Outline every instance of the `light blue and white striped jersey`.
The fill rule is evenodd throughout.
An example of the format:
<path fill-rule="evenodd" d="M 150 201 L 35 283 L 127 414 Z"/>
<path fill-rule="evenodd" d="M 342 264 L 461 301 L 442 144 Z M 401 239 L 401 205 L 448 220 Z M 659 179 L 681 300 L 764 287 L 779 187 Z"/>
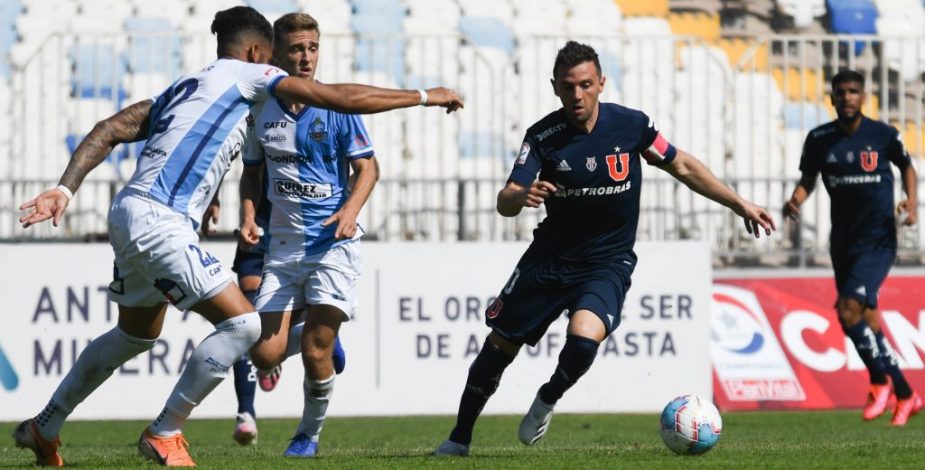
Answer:
<path fill-rule="evenodd" d="M 200 223 L 202 215 L 234 159 L 241 153 L 246 137 L 246 120 L 251 106 L 266 101 L 273 93 L 273 88 L 287 74 L 278 68 L 264 64 L 254 64 L 232 59 L 219 59 L 201 71 L 181 77 L 156 98 L 150 112 L 150 126 L 148 140 L 138 159 L 136 170 L 125 188 L 142 193 L 188 216 L 197 229 Z"/>
<path fill-rule="evenodd" d="M 321 223 L 342 207 L 349 195 L 348 181 L 350 160 L 371 157 L 374 149 L 360 116 L 305 106 L 298 114 L 292 112 L 277 99 L 271 99 L 254 108 L 255 117 L 243 158 L 245 165 L 267 164 L 268 185 L 266 197 L 273 203 L 268 230 L 271 236 L 286 235 L 304 236 L 305 255 L 312 255 L 326 251 L 332 247 L 352 240 L 334 241 L 336 224 L 321 228 Z M 355 239 L 365 233 L 360 226 Z"/>

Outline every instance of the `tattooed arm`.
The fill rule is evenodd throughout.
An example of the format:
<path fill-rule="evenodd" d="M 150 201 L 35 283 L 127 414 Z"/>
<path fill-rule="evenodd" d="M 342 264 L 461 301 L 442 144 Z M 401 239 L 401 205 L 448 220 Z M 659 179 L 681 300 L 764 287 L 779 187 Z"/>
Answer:
<path fill-rule="evenodd" d="M 106 158 L 115 146 L 120 143 L 138 141 L 147 137 L 150 108 L 152 104 L 152 100 L 145 100 L 128 107 L 107 119 L 96 124 L 92 130 L 81 142 L 73 154 L 56 188 L 43 192 L 35 198 L 22 204 L 19 210 L 33 210 L 19 219 L 25 228 L 53 217 L 53 225 L 57 227 L 68 205 L 71 195 L 77 191 L 85 177 Z"/>

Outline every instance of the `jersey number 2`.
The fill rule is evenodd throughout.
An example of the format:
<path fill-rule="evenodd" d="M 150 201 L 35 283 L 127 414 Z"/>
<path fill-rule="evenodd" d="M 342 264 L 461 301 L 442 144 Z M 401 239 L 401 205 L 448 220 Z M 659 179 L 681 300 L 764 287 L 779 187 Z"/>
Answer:
<path fill-rule="evenodd" d="M 198 88 L 199 83 L 197 79 L 191 78 L 177 84 L 169 93 L 162 94 L 158 99 L 156 105 L 158 107 L 165 106 L 158 113 L 158 117 L 163 115 L 182 102 L 188 99 Z M 167 130 L 175 116 L 174 113 L 157 120 L 154 125 L 151 132 L 152 135 L 164 132 Z M 168 100 L 170 102 L 165 104 Z"/>
<path fill-rule="evenodd" d="M 627 177 L 629 173 L 629 165 L 630 153 L 621 153 L 619 156 L 619 170 L 617 163 L 618 155 L 607 155 L 606 160 L 610 177 L 614 180 L 618 182 L 624 181 Z"/>

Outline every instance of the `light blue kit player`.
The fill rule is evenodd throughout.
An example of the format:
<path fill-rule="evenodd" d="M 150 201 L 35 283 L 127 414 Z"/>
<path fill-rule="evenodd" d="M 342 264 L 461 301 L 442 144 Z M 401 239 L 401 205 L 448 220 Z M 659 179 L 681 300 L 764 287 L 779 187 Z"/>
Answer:
<path fill-rule="evenodd" d="M 260 177 L 266 177 L 266 196 L 272 204 L 268 226 L 269 244 L 264 263 L 261 285 L 255 304 L 262 319 L 263 335 L 251 352 L 251 360 L 261 370 L 271 369 L 287 357 L 301 351 L 305 370 L 303 417 L 285 455 L 293 457 L 313 457 L 318 449 L 318 441 L 333 390 L 335 374 L 331 357 L 341 323 L 350 320 L 356 305 L 354 290 L 360 271 L 359 239 L 365 233 L 355 220 L 374 186 L 378 173 L 370 138 L 359 116 L 273 100 L 254 109 L 254 124 L 243 157 L 245 168 L 241 183 L 243 216 L 241 234 L 243 241 L 257 244 L 259 231 L 255 222 L 255 209 L 261 196 Z M 317 57 L 318 28 L 309 15 L 293 14 L 278 19 L 275 28 L 283 21 L 292 27 L 275 31 L 276 49 L 291 43 L 293 58 L 275 52 L 275 63 L 292 75 L 311 77 L 313 69 L 305 54 Z M 349 185 L 351 170 L 356 174 Z"/>
<path fill-rule="evenodd" d="M 218 12 L 210 29 L 217 37 L 217 60 L 198 72 L 180 77 L 153 102 L 146 99 L 97 124 L 75 151 L 57 186 L 20 205 L 21 210 L 32 210 L 19 219 L 25 228 L 52 218 L 56 226 L 84 178 L 119 143 L 148 139 L 131 180 L 114 199 L 109 215 L 109 237 L 115 254 L 116 276 L 110 287 L 110 298 L 119 304 L 118 325 L 88 344 L 40 414 L 19 424 L 13 436 L 17 446 L 33 450 L 38 464 L 60 466 L 64 462 L 58 452 L 60 430 L 69 414 L 126 361 L 153 347 L 161 331 L 168 300 L 179 309 L 193 309 L 217 328 L 194 349 L 178 382 L 161 413 L 142 433 L 138 443 L 141 454 L 163 465 L 193 465 L 181 429 L 194 408 L 224 379 L 230 366 L 260 338 L 261 320 L 221 263 L 201 248 L 195 230 L 221 179 L 242 150 L 246 134 L 245 118 L 255 105 L 277 97 L 349 112 L 379 112 L 418 105 L 445 106 L 449 112 L 463 106 L 456 92 L 440 88 L 426 91 L 383 89 L 358 85 L 326 85 L 287 74 L 268 64 L 273 29 L 260 13 L 249 7 L 236 7 Z"/>

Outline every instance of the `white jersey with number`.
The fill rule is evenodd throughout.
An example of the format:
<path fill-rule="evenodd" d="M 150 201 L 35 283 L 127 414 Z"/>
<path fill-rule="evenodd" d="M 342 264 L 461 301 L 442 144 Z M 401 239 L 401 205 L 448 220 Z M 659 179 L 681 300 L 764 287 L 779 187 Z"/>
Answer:
<path fill-rule="evenodd" d="M 219 59 L 201 71 L 181 77 L 156 98 L 150 113 L 149 138 L 139 158 L 135 172 L 125 188 L 135 193 L 140 193 L 187 216 L 196 229 L 200 225 L 201 217 L 232 162 L 241 153 L 246 134 L 245 120 L 251 107 L 273 96 L 273 90 L 286 73 L 275 67 L 264 64 L 254 64 L 232 59 Z"/>

